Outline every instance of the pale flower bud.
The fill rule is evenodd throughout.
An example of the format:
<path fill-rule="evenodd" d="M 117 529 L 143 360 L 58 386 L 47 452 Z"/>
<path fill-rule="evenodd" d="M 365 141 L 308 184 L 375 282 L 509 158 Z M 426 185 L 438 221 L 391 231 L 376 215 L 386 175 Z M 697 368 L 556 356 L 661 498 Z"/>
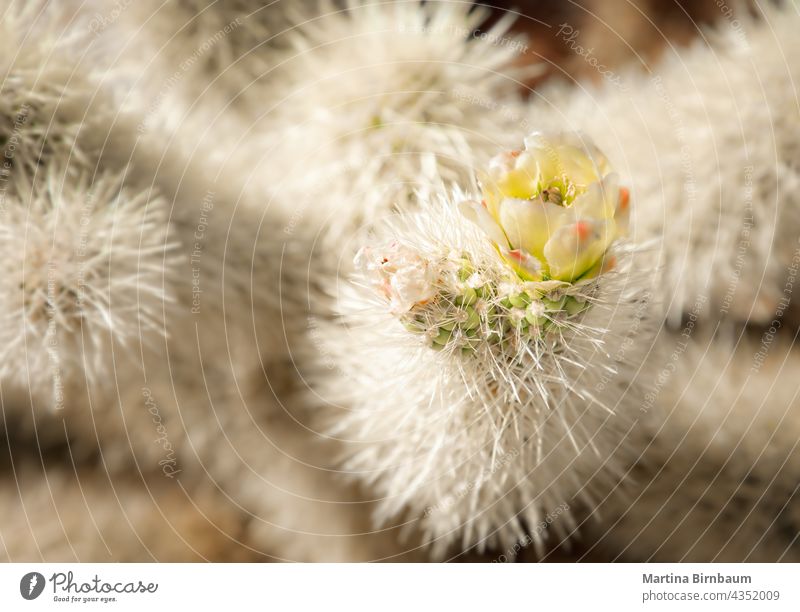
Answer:
<path fill-rule="evenodd" d="M 414 250 L 395 242 L 379 248 L 363 247 L 356 256 L 355 262 L 373 286 L 377 289 L 390 301 L 392 311 L 399 314 L 409 311 L 416 305 L 426 303 L 436 295 L 436 282 L 438 276 L 435 269 Z"/>

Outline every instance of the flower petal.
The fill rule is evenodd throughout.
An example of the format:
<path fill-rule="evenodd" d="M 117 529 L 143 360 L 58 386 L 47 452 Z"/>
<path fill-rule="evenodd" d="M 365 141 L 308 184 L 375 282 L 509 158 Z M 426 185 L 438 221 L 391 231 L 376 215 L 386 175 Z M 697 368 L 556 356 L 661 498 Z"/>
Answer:
<path fill-rule="evenodd" d="M 619 176 L 615 173 L 611 173 L 599 182 L 591 184 L 586 192 L 576 198 L 572 208 L 577 219 L 583 218 L 600 220 L 613 218 L 619 198 Z"/>
<path fill-rule="evenodd" d="M 473 200 L 468 200 L 459 203 L 459 210 L 462 215 L 480 227 L 494 243 L 500 246 L 507 246 L 509 242 L 502 228 L 483 205 Z"/>
<path fill-rule="evenodd" d="M 397 313 L 407 312 L 412 309 L 415 305 L 424 303 L 436 296 L 436 288 L 429 267 L 424 261 L 416 264 L 406 266 L 399 269 L 391 275 L 390 280 L 392 310 Z"/>
<path fill-rule="evenodd" d="M 501 197 L 509 197 L 525 199 L 532 197 L 537 193 L 541 173 L 535 159 L 529 153 L 517 151 L 511 151 L 498 154 L 490 160 L 488 174 L 483 177 L 484 187 L 489 193 L 495 193 Z"/>
<path fill-rule="evenodd" d="M 542 260 L 544 253 L 544 247 L 552 233 L 569 221 L 568 209 L 549 202 L 544 202 L 540 199 L 532 200 L 508 199 L 501 201 L 499 212 L 499 221 L 507 236 L 511 248 L 521 248 Z"/>
<path fill-rule="evenodd" d="M 624 187 L 620 187 L 618 200 L 614 217 L 618 230 L 618 235 L 627 235 L 630 221 L 630 193 L 628 188 Z"/>
<path fill-rule="evenodd" d="M 589 138 L 579 132 L 536 132 L 525 139 L 526 150 L 542 152 L 536 157 L 546 156 L 550 161 L 550 175 L 556 175 L 567 176 L 572 182 L 584 187 L 601 179 L 609 172 L 610 166 L 607 159 L 593 143 Z"/>
<path fill-rule="evenodd" d="M 558 280 L 573 281 L 589 270 L 601 260 L 606 250 L 615 236 L 616 230 L 614 220 L 580 220 L 575 223 L 564 226 L 555 232 L 544 248 L 544 252 L 549 268 L 551 278 Z"/>
<path fill-rule="evenodd" d="M 521 278 L 527 281 L 537 281 L 541 279 L 543 266 L 539 259 L 521 249 L 516 249 L 510 250 L 506 249 L 502 249 L 501 254 L 507 262 Z"/>

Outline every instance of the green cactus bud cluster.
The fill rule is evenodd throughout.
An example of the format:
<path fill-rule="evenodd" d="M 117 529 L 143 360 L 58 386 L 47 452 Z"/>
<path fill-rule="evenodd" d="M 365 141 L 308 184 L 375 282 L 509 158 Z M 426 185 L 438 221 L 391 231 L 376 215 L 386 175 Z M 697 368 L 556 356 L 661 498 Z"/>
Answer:
<path fill-rule="evenodd" d="M 424 304 L 418 304 L 400 317 L 407 330 L 423 336 L 430 347 L 437 351 L 448 350 L 471 356 L 484 344 L 513 348 L 522 340 L 531 341 L 544 340 L 547 335 L 580 316 L 590 303 L 584 294 L 575 295 L 548 293 L 543 295 L 534 289 L 526 288 L 524 284 L 511 285 L 515 290 L 501 289 L 497 282 L 483 279 L 467 257 L 461 256 L 453 262 L 457 266 L 452 282 L 443 282 L 435 298 Z"/>

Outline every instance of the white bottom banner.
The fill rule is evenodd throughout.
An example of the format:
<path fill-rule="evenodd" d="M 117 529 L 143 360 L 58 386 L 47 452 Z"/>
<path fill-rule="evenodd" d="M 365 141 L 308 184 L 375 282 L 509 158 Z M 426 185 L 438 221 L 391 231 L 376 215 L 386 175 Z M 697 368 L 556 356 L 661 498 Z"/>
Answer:
<path fill-rule="evenodd" d="M 757 564 L 738 565 L 594 564 L 559 565 L 479 564 L 422 565 L 406 564 L 345 565 L 147 564 L 7 564 L 0 566 L 0 610 L 170 610 L 198 606 L 202 610 L 242 605 L 246 609 L 285 610 L 339 609 L 351 611 L 468 610 L 489 610 L 508 607 L 524 610 L 562 609 L 577 610 L 800 610 L 798 566 Z"/>

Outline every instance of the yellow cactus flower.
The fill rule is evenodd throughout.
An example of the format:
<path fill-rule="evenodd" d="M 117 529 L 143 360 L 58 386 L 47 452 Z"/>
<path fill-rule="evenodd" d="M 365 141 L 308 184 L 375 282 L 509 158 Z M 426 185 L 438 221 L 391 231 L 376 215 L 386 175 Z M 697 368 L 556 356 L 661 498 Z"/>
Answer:
<path fill-rule="evenodd" d="M 535 133 L 525 139 L 525 150 L 500 153 L 490 161 L 488 171 L 480 174 L 483 202 L 463 202 L 461 211 L 484 229 L 508 264 L 526 281 L 554 280 L 572 282 L 599 272 L 604 254 L 610 245 L 627 227 L 629 192 L 618 186 L 618 178 L 599 149 L 580 135 L 567 133 L 555 134 Z"/>

